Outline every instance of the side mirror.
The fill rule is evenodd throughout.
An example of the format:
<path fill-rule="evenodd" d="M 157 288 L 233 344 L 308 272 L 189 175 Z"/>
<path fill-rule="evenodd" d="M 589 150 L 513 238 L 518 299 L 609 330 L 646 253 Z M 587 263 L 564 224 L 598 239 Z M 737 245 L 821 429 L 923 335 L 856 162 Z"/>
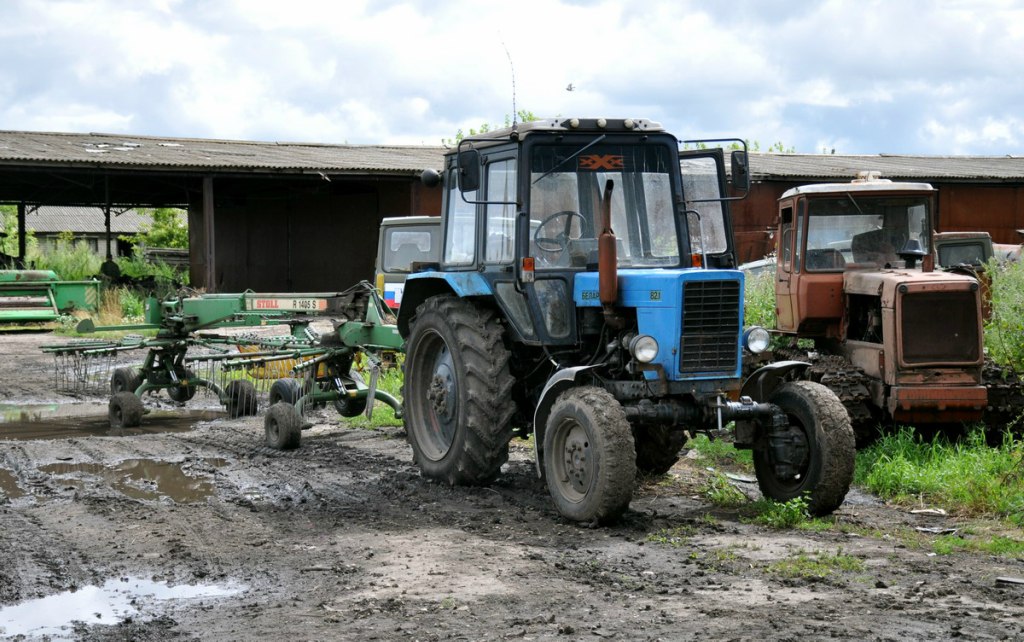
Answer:
<path fill-rule="evenodd" d="M 747 154 L 745 150 L 735 150 L 730 154 L 731 166 L 731 174 L 733 187 L 744 192 L 748 192 L 750 188 L 750 175 Z"/>
<path fill-rule="evenodd" d="M 464 151 L 460 151 L 457 156 L 458 172 L 458 184 L 460 191 L 464 193 L 476 191 L 480 185 L 480 164 L 479 153 L 473 149 Z"/>

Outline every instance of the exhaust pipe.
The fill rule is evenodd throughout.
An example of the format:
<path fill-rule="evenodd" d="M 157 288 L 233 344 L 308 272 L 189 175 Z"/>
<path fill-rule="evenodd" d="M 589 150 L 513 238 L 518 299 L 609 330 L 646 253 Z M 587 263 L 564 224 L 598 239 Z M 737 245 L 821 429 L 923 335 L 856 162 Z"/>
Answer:
<path fill-rule="evenodd" d="M 601 230 L 598 237 L 598 255 L 599 297 L 601 302 L 606 323 L 615 328 L 624 327 L 625 322 L 615 311 L 614 305 L 618 297 L 617 252 L 617 240 L 611 225 L 611 198 L 613 190 L 613 181 L 609 179 L 606 183 L 601 206 Z"/>

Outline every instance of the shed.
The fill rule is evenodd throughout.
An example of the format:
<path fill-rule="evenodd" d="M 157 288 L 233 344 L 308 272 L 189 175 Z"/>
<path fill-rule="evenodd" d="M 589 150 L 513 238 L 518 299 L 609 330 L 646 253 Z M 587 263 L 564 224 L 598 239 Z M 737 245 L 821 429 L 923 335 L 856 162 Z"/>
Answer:
<path fill-rule="evenodd" d="M 421 146 L 332 145 L 308 143 L 235 141 L 116 135 L 2 131 L 0 135 L 0 202 L 17 204 L 22 217 L 35 205 L 85 206 L 100 207 L 105 213 L 133 207 L 181 207 L 189 213 L 192 285 L 214 291 L 238 291 L 248 288 L 266 291 L 329 291 L 344 288 L 359 280 L 372 278 L 377 228 L 383 216 L 440 213 L 440 190 L 426 190 L 418 181 L 422 169 L 442 167 L 443 147 Z"/>

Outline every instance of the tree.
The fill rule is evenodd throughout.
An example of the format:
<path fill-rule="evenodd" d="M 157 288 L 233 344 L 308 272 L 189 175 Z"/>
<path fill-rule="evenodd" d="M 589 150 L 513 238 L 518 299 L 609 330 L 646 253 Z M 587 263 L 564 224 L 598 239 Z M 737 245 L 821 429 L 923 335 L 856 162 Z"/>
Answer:
<path fill-rule="evenodd" d="M 152 224 L 144 225 L 137 234 L 121 237 L 135 244 L 150 247 L 175 248 L 187 249 L 189 245 L 189 237 L 187 221 L 181 215 L 181 210 L 174 208 L 156 208 L 154 209 L 139 209 L 140 214 L 147 215 L 152 219 Z"/>

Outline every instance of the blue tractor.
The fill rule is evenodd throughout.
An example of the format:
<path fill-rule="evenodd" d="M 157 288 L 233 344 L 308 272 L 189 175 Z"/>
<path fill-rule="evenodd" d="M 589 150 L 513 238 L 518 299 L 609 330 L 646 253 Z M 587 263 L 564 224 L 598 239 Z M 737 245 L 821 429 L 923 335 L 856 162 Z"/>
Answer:
<path fill-rule="evenodd" d="M 827 514 L 842 504 L 853 474 L 854 436 L 845 409 L 834 393 L 819 384 L 795 380 L 805 363 L 775 363 L 741 380 L 744 352 L 767 348 L 768 331 L 744 327 L 744 279 L 736 268 L 722 148 L 680 151 L 680 142 L 659 125 L 642 119 L 564 119 L 529 122 L 466 138 L 447 154 L 443 172 L 424 171 L 424 183 L 443 187 L 443 247 L 440 262 L 409 276 L 397 325 L 405 343 L 405 424 L 416 462 L 425 476 L 455 484 L 487 484 L 499 474 L 513 437 L 534 438 L 538 468 L 560 513 L 573 521 L 615 521 L 629 506 L 638 473 L 663 474 L 675 463 L 689 434 L 717 434 L 731 424 L 736 447 L 752 449 L 759 484 L 765 496 L 783 501 L 804 495 L 813 514 Z M 749 186 L 744 150 L 731 153 L 733 182 Z"/>

